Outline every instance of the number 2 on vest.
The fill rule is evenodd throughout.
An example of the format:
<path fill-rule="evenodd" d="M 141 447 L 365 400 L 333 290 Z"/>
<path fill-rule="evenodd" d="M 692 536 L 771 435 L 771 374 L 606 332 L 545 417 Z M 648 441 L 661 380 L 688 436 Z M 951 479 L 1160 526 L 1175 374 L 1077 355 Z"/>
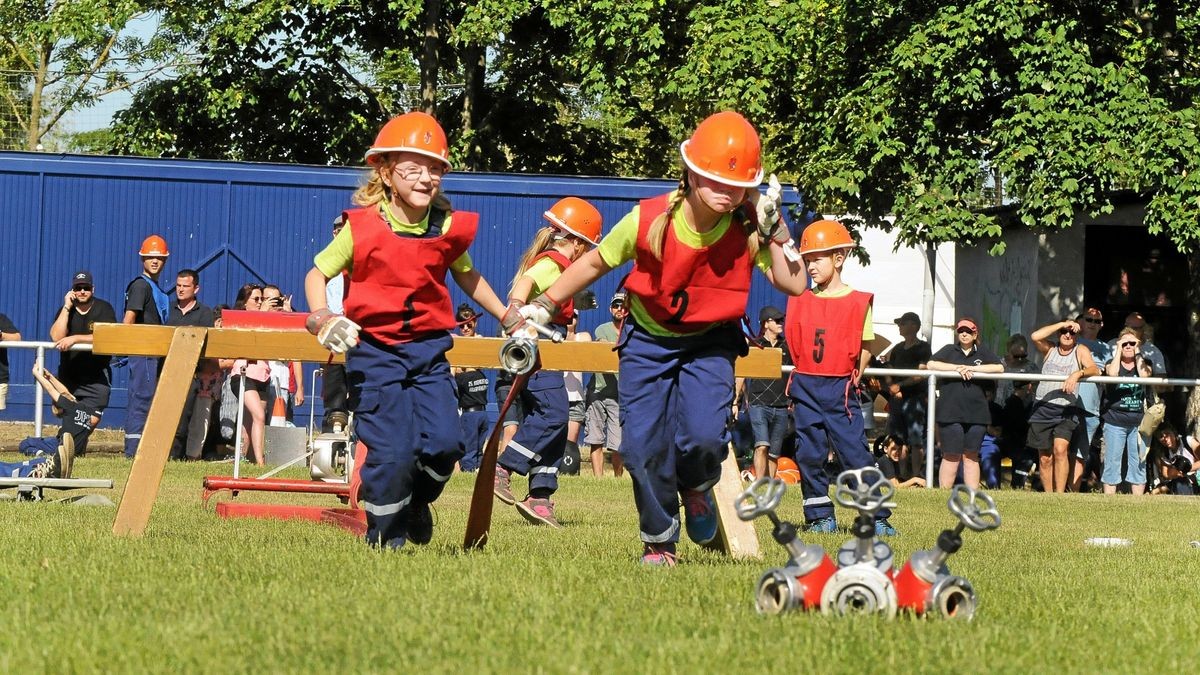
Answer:
<path fill-rule="evenodd" d="M 680 323 L 687 309 L 689 298 L 686 290 L 679 290 L 672 295 L 671 308 L 674 309 L 678 307 L 677 311 L 668 318 L 667 323 Z"/>
<path fill-rule="evenodd" d="M 404 303 L 404 308 L 400 314 L 402 323 L 401 328 L 402 331 L 408 331 L 411 327 L 411 322 L 415 315 L 415 309 L 413 297 L 409 296 Z"/>

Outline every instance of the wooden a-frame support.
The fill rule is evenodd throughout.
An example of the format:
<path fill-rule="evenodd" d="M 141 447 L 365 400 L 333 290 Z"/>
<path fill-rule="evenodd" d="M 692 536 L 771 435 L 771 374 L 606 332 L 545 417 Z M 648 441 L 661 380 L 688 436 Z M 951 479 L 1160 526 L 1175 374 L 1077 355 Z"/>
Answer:
<path fill-rule="evenodd" d="M 192 377 L 200 358 L 236 358 L 327 363 L 330 354 L 307 332 L 288 330 L 177 327 L 109 324 L 95 324 L 93 350 L 96 354 L 166 357 L 153 402 L 113 526 L 114 535 L 140 537 L 146 530 Z M 722 466 L 722 480 L 713 488 L 718 510 L 722 549 L 736 557 L 759 557 L 758 540 L 752 525 L 737 518 L 732 506 L 741 486 L 735 459 L 730 455 Z M 598 342 L 542 343 L 538 347 L 543 370 L 580 370 L 617 373 L 617 356 L 610 343 Z M 458 367 L 497 368 L 501 338 L 457 337 L 448 355 L 451 365 Z M 735 373 L 737 377 L 774 378 L 781 374 L 781 352 L 774 349 L 755 349 L 736 362 Z"/>

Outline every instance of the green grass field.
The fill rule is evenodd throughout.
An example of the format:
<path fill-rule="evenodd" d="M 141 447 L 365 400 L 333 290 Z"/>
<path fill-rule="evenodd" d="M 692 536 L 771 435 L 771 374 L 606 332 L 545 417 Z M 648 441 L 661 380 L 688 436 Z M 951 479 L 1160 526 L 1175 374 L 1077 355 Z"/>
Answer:
<path fill-rule="evenodd" d="M 511 508 L 498 504 L 488 549 L 467 555 L 459 551 L 472 477 L 457 475 L 436 507 L 437 529 L 432 545 L 399 552 L 377 552 L 334 527 L 308 523 L 219 519 L 200 505 L 201 479 L 206 474 L 230 475 L 231 464 L 171 463 L 147 533 L 142 539 L 117 539 L 109 533 L 115 508 L 0 502 L 0 588 L 4 588 L 0 672 L 154 671 L 287 672 L 848 672 L 924 671 L 1075 672 L 1181 671 L 1196 662 L 1192 640 L 1200 619 L 1193 578 L 1200 556 L 1187 542 L 1200 538 L 1196 499 L 1085 495 L 1051 496 L 1005 490 L 994 494 L 1005 523 L 998 531 L 965 534 L 966 543 L 949 568 L 974 583 L 980 608 L 973 623 L 915 619 L 829 618 L 808 613 L 762 618 L 753 609 L 752 590 L 763 569 L 781 564 L 785 556 L 759 520 L 765 559 L 738 563 L 685 543 L 676 569 L 642 569 L 635 563 L 640 547 L 628 480 L 566 477 L 556 501 L 565 530 L 532 528 Z M 939 531 L 952 524 L 944 491 L 908 490 L 898 494 L 896 556 L 900 562 L 915 550 L 932 546 Z M 76 463 L 76 477 L 111 477 L 119 484 L 110 497 L 117 502 L 130 464 L 107 454 L 90 455 Z M 1130 549 L 1097 549 L 1082 543 L 1092 535 L 1133 538 Z M 336 504 L 331 498 L 245 495 L 242 501 Z M 801 519 L 799 491 L 787 494 L 781 516 Z M 834 551 L 849 534 L 806 537 Z"/>

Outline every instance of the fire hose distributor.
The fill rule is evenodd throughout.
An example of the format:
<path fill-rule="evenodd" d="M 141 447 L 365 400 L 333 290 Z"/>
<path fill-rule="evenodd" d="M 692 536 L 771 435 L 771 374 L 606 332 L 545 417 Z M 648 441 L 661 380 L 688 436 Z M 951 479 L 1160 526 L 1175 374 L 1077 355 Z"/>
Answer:
<path fill-rule="evenodd" d="M 965 578 L 951 575 L 945 563 L 948 557 L 958 551 L 962 544 L 961 532 L 966 528 L 979 532 L 999 528 L 1001 520 L 993 499 L 986 494 L 964 485 L 956 485 L 951 492 L 947 507 L 961 522 L 952 530 L 942 530 L 935 548 L 916 552 L 895 577 L 896 593 L 901 607 L 921 615 L 933 613 L 945 618 L 972 620 L 977 607 L 977 600 L 972 586 Z"/>
<path fill-rule="evenodd" d="M 499 361 L 502 368 L 514 375 L 520 375 L 528 373 L 535 369 L 539 361 L 537 337 L 539 333 L 557 343 L 563 342 L 564 338 L 562 334 L 550 328 L 532 321 L 525 321 L 526 331 L 515 333 L 502 343 L 499 354 Z"/>
<path fill-rule="evenodd" d="M 880 613 L 890 618 L 895 616 L 898 607 L 896 590 L 892 581 L 892 568 L 893 554 L 891 547 L 875 536 L 875 516 L 882 507 L 895 507 L 889 500 L 895 494 L 895 488 L 876 467 L 867 467 L 860 469 L 843 471 L 837 478 L 833 499 L 840 505 L 858 511 L 853 527 L 854 538 L 840 548 L 837 555 L 838 569 L 825 585 L 821 597 L 821 610 L 827 614 L 842 615 L 860 613 Z"/>
<path fill-rule="evenodd" d="M 757 480 L 739 495 L 735 504 L 738 517 L 747 522 L 765 514 L 773 524 L 772 537 L 788 551 L 789 559 L 784 567 L 766 570 L 756 586 L 756 607 L 760 613 L 774 615 L 797 609 L 815 610 L 819 608 L 822 591 L 827 581 L 836 571 L 836 567 L 823 548 L 817 545 L 805 545 L 798 538 L 796 525 L 778 518 L 776 512 L 787 486 L 782 480 L 764 477 Z"/>

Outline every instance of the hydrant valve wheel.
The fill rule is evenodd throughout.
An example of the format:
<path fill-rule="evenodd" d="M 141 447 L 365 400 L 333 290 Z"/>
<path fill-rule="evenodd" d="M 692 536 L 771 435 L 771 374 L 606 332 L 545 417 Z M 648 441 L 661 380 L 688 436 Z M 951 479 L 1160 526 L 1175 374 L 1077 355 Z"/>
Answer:
<path fill-rule="evenodd" d="M 1001 523 L 1001 518 L 996 508 L 994 500 L 987 494 L 964 485 L 959 484 L 953 488 L 948 503 L 949 510 L 969 529 L 979 532 L 998 528 Z"/>
<path fill-rule="evenodd" d="M 773 512 L 777 509 L 781 502 L 786 489 L 786 484 L 782 480 L 768 477 L 763 477 L 756 480 L 744 491 L 737 497 L 736 510 L 738 516 L 741 520 L 748 521 Z"/>

